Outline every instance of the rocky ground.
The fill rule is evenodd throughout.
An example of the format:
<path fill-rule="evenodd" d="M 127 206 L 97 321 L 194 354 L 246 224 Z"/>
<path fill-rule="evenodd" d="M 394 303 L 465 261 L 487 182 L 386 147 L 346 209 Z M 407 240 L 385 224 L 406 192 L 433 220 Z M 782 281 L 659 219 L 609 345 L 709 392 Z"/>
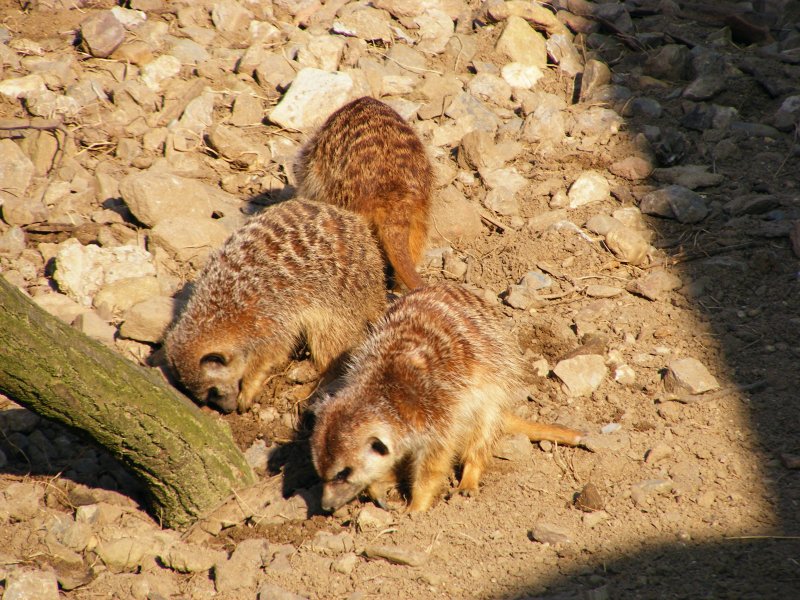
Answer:
<path fill-rule="evenodd" d="M 528 1 L 401 0 L 202 1 L 0 0 L 0 271 L 48 311 L 136 362 L 156 369 L 162 363 L 159 342 L 180 300 L 180 292 L 206 258 L 250 213 L 292 194 L 292 162 L 299 146 L 327 114 L 348 100 L 367 93 L 384 100 L 415 124 L 438 172 L 433 223 L 423 274 L 430 281 L 446 278 L 470 284 L 503 311 L 530 365 L 529 397 L 519 414 L 590 431 L 588 450 L 505 440 L 477 498 L 445 497 L 428 513 L 412 517 L 356 502 L 333 516 L 307 515 L 317 489 L 304 444 L 300 412 L 315 384 L 303 359 L 271 384 L 251 414 L 223 416 L 256 470 L 282 487 L 288 497 L 271 512 L 209 538 L 164 530 L 142 509 L 139 485 L 105 453 L 0 396 L 0 585 L 4 598 L 467 598 L 789 598 L 800 588 L 800 403 L 800 268 L 800 3 L 793 1 L 555 0 L 544 7 Z"/>

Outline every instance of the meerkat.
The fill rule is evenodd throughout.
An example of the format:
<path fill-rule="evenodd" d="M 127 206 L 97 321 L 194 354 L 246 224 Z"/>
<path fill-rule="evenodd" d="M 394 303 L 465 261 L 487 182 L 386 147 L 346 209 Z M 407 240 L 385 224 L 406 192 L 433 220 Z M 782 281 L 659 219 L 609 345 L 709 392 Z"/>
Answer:
<path fill-rule="evenodd" d="M 308 198 L 332 203 L 363 215 L 369 220 L 379 238 L 382 248 L 398 279 L 410 290 L 420 286 L 423 282 L 416 269 L 421 259 L 428 230 L 431 190 L 433 179 L 432 167 L 421 141 L 409 124 L 393 109 L 381 101 L 368 97 L 362 97 L 347 104 L 332 114 L 299 153 L 294 170 L 300 193 Z"/>
<path fill-rule="evenodd" d="M 565 427 L 529 422 L 509 412 L 514 399 L 522 396 L 523 364 L 517 350 L 493 309 L 471 292 L 455 284 L 443 283 L 414 290 L 394 303 L 352 357 L 341 388 L 332 396 L 325 396 L 315 409 L 316 417 L 310 445 L 313 463 L 323 483 L 322 508 L 333 512 L 365 491 L 380 504 L 381 496 L 406 473 L 411 494 L 410 512 L 427 511 L 444 485 L 455 462 L 463 468 L 458 489 L 464 495 L 474 495 L 497 442 L 502 434 L 523 433 L 533 441 L 549 440 L 568 445 L 579 445 L 582 433 Z"/>
<path fill-rule="evenodd" d="M 300 338 L 304 339 L 317 369 L 323 374 L 338 358 L 365 338 L 368 324 L 377 320 L 386 308 L 384 265 L 378 244 L 366 221 L 360 216 L 334 206 L 298 198 L 265 209 L 236 231 L 210 259 L 198 276 L 188 303 L 165 337 L 166 358 L 182 383 L 196 400 L 216 406 L 221 412 L 247 412 L 268 376 L 287 363 Z"/>

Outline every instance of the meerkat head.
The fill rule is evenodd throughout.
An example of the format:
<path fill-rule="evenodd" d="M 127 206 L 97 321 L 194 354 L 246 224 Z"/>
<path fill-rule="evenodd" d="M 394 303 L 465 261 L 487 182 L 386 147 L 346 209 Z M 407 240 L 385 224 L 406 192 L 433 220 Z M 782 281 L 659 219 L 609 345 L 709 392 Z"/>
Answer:
<path fill-rule="evenodd" d="M 179 327 L 167 336 L 166 347 L 168 362 L 187 391 L 199 403 L 212 405 L 225 414 L 236 410 L 242 379 L 248 364 L 246 352 L 241 346 L 210 338 L 205 339 L 185 338 Z"/>
<path fill-rule="evenodd" d="M 351 501 L 374 482 L 384 479 L 393 469 L 398 460 L 395 441 L 391 427 L 383 421 L 360 400 L 354 403 L 343 397 L 336 396 L 324 399 L 316 410 L 316 419 L 311 441 L 312 461 L 323 483 L 322 510 L 332 512 Z"/>

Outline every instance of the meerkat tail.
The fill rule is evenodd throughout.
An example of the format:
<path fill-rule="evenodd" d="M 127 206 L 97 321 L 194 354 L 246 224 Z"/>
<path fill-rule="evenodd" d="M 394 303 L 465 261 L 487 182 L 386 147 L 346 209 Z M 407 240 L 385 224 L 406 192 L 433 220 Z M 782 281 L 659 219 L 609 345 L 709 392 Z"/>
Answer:
<path fill-rule="evenodd" d="M 398 279 L 407 287 L 409 291 L 423 286 L 425 283 L 416 270 L 416 266 L 410 254 L 407 233 L 400 228 L 385 227 L 378 230 L 380 240 L 388 261 L 393 268 L 396 279 Z"/>
<path fill-rule="evenodd" d="M 582 435 L 579 431 L 559 425 L 538 423 L 526 420 L 507 411 L 504 411 L 503 416 L 504 431 L 509 434 L 524 434 L 532 441 L 549 441 L 572 446 L 576 446 L 580 445 L 582 439 Z"/>

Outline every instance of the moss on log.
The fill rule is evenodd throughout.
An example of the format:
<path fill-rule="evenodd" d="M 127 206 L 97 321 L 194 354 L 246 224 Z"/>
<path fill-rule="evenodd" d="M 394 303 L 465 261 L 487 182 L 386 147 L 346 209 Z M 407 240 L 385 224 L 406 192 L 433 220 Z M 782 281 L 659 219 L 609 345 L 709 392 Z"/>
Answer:
<path fill-rule="evenodd" d="M 153 515 L 168 527 L 183 528 L 219 504 L 235 490 L 253 483 L 254 475 L 227 430 L 164 382 L 158 375 L 128 361 L 48 314 L 0 276 L 0 392 L 39 415 L 61 423 L 87 436 L 109 451 L 141 479 L 149 493 Z"/>

